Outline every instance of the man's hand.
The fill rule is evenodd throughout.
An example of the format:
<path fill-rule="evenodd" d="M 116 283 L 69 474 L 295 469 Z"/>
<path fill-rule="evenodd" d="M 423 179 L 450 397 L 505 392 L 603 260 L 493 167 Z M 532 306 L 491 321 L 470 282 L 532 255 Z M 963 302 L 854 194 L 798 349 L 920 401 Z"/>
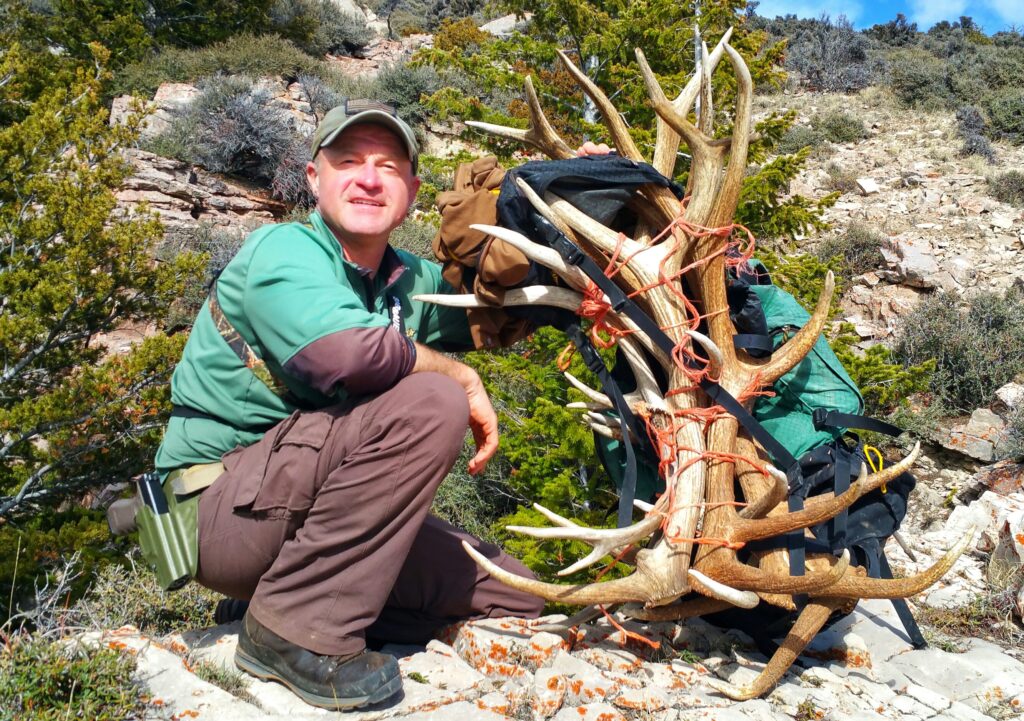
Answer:
<path fill-rule="evenodd" d="M 593 155 L 606 155 L 611 152 L 611 148 L 606 143 L 596 144 L 591 141 L 587 141 L 577 149 L 576 153 L 578 157 L 583 157 Z"/>
<path fill-rule="evenodd" d="M 464 388 L 469 405 L 469 425 L 478 451 L 469 462 L 468 469 L 471 474 L 476 475 L 484 470 L 488 462 L 498 449 L 499 439 L 497 417 L 479 376 L 473 369 L 417 342 L 416 346 L 417 356 L 416 363 L 412 372 L 437 372 L 453 378 Z"/>

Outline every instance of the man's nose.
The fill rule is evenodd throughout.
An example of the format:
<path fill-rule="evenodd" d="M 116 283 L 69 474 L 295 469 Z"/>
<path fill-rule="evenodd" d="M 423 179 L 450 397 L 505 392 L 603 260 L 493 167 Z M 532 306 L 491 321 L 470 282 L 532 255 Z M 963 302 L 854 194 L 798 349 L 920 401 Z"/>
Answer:
<path fill-rule="evenodd" d="M 362 186 L 372 188 L 379 187 L 381 183 L 381 177 L 375 163 L 367 161 L 361 164 L 357 178 L 358 183 Z"/>

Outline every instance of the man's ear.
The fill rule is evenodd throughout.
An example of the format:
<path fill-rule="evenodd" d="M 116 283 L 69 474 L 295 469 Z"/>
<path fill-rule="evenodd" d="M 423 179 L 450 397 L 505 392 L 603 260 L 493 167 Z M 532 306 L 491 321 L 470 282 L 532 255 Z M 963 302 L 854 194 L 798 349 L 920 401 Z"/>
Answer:
<path fill-rule="evenodd" d="M 306 176 L 307 184 L 312 195 L 318 199 L 319 195 L 319 181 L 317 167 L 314 162 L 311 161 L 306 164 Z"/>
<path fill-rule="evenodd" d="M 411 209 L 416 199 L 418 190 L 421 184 L 421 179 L 417 176 L 413 176 L 412 180 L 409 187 L 410 189 L 408 203 L 407 214 L 409 209 Z"/>

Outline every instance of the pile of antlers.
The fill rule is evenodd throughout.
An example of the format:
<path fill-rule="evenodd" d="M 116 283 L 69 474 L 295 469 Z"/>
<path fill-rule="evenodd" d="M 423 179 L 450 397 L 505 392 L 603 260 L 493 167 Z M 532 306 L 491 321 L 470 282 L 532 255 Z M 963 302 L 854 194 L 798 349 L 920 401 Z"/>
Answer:
<path fill-rule="evenodd" d="M 608 272 L 678 346 L 668 355 L 627 317 L 606 309 L 602 322 L 614 335 L 639 384 L 627 400 L 634 412 L 645 420 L 659 456 L 666 490 L 640 521 L 620 529 L 588 529 L 538 506 L 555 527 L 509 529 L 536 537 L 580 540 L 593 546 L 593 552 L 559 573 L 572 573 L 610 555 L 635 567 L 632 575 L 605 582 L 567 586 L 522 578 L 502 570 L 466 546 L 475 561 L 504 583 L 556 602 L 585 605 L 619 605 L 619 614 L 642 620 L 676 620 L 736 607 L 751 608 L 762 602 L 797 611 L 796 595 L 806 598 L 793 629 L 755 681 L 743 689 L 719 682 L 718 689 L 735 700 L 762 696 L 777 682 L 835 609 L 851 609 L 858 599 L 910 597 L 937 582 L 971 541 L 969 534 L 927 571 L 910 578 L 876 579 L 850 563 L 849 556 L 809 555 L 805 575 L 792 575 L 785 548 L 737 556 L 744 544 L 806 529 L 829 520 L 860 498 L 911 468 L 920 446 L 899 462 L 870 475 L 865 467 L 845 493 L 814 496 L 800 512 L 787 510 L 787 480 L 730 414 L 712 404 L 696 383 L 695 373 L 705 374 L 749 408 L 757 394 L 770 387 L 806 356 L 825 326 L 835 285 L 830 273 L 809 323 L 768 358 L 760 361 L 735 348 L 726 292 L 729 245 L 752 132 L 752 82 L 746 63 L 728 43 L 731 29 L 709 54 L 706 45 L 700 70 L 673 101 L 667 98 L 640 50 L 635 51 L 657 119 L 657 141 L 651 165 L 671 178 L 681 140 L 693 158 L 683 204 L 669 190 L 645 185 L 634 208 L 640 220 L 631 238 L 598 223 L 555 194 L 539 197 L 524 182 L 519 184 L 536 209 Z M 478 226 L 559 275 L 566 287 L 527 287 L 506 293 L 505 305 L 542 304 L 577 310 L 585 298 L 607 301 L 578 267 L 566 263 L 557 252 L 501 227 Z M 550 126 L 528 77 L 524 83 L 532 120 L 527 130 L 472 123 L 487 132 L 522 142 L 556 160 L 576 155 Z M 598 108 L 620 156 L 645 162 L 617 110 L 601 90 L 561 52 L 562 63 Z M 714 139 L 710 76 L 725 54 L 737 78 L 732 137 Z M 613 406 L 606 396 L 569 377 L 588 397 L 586 420 L 600 433 L 616 436 L 619 424 L 603 413 Z M 477 305 L 473 296 L 433 296 L 423 299 L 453 305 Z M 659 364 L 668 380 L 668 391 L 661 390 L 647 359 Z M 697 126 L 686 119 L 699 94 L 702 110 Z M 693 359 L 700 358 L 704 366 L 694 371 Z"/>

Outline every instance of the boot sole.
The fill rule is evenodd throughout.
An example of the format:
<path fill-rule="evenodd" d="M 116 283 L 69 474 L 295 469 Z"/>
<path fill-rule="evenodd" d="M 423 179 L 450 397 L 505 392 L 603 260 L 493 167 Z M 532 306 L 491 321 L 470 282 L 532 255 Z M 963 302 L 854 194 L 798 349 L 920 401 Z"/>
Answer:
<path fill-rule="evenodd" d="M 323 696 L 311 693 L 296 686 L 289 680 L 244 652 L 241 648 L 237 648 L 234 660 L 237 667 L 249 674 L 262 680 L 276 681 L 286 686 L 296 695 L 308 704 L 330 710 L 354 709 L 381 702 L 399 692 L 402 688 L 401 677 L 397 676 L 368 695 L 353 697 Z"/>

